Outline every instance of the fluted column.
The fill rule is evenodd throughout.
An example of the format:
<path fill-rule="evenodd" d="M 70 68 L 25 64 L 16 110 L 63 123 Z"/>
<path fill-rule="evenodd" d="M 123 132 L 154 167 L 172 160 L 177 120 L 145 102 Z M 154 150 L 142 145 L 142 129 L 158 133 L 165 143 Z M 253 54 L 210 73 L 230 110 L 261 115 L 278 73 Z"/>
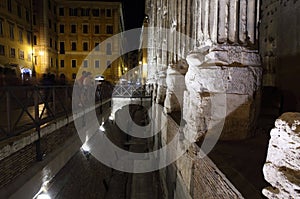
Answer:
<path fill-rule="evenodd" d="M 258 53 L 257 46 L 258 8 L 258 0 L 195 0 L 194 4 L 195 14 L 193 28 L 195 39 L 195 49 L 187 57 L 189 68 L 185 78 L 187 90 L 185 93 L 184 104 L 184 118 L 186 122 L 185 134 L 191 139 L 198 140 L 201 136 L 215 132 L 210 131 L 216 127 L 212 123 L 218 126 L 222 132 L 221 139 L 226 140 L 234 140 L 247 138 L 254 132 L 260 105 L 260 92 L 262 71 L 260 57 Z M 220 125 L 223 121 L 227 121 L 224 124 Z"/>

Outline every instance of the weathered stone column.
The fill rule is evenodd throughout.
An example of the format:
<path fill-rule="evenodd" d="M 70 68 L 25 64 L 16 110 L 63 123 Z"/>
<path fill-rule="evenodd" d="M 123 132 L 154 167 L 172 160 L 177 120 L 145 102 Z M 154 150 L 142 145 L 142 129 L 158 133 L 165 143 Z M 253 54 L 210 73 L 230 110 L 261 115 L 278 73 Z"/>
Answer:
<path fill-rule="evenodd" d="M 196 48 L 185 58 L 190 66 L 185 78 L 187 89 L 184 98 L 184 118 L 187 122 L 186 129 L 187 136 L 195 141 L 199 139 L 208 132 L 210 128 L 215 128 L 209 123 L 213 122 L 222 130 L 221 139 L 226 140 L 237 140 L 249 137 L 254 132 L 260 105 L 260 98 L 261 78 L 262 74 L 261 63 L 257 48 L 258 1 L 234 0 L 198 0 L 193 3 L 196 9 L 195 18 L 197 21 L 192 25 L 195 32 Z M 225 122 L 224 126 L 218 126 L 218 119 L 221 123 L 223 117 L 225 117 Z M 216 107 L 222 109 L 219 114 L 214 116 Z"/>
<path fill-rule="evenodd" d="M 264 178 L 273 186 L 263 189 L 262 193 L 268 198 L 272 199 L 289 198 L 300 198 L 300 141 L 300 113 L 285 113 L 277 119 L 275 123 L 275 128 L 271 132 L 271 138 L 269 142 L 268 154 L 267 155 L 266 162 L 263 168 Z"/>
<path fill-rule="evenodd" d="M 167 70 L 166 85 L 167 85 L 166 96 L 164 104 L 165 110 L 166 113 L 170 113 L 176 111 L 181 111 L 183 107 L 183 95 L 186 88 L 185 83 L 185 75 L 187 71 L 188 67 L 186 61 L 181 60 L 183 61 L 181 61 L 174 65 L 169 66 Z"/>

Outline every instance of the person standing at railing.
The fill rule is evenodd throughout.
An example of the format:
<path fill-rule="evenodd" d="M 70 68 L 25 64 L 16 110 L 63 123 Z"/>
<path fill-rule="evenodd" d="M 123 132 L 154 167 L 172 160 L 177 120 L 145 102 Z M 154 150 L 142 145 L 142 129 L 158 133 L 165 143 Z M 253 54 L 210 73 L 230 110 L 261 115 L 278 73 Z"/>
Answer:
<path fill-rule="evenodd" d="M 83 94 L 85 97 L 85 102 L 83 103 L 87 104 L 91 104 L 89 103 L 92 102 L 93 98 L 93 92 L 95 87 L 95 83 L 92 76 L 92 73 L 88 72 L 87 72 L 86 76 L 83 81 L 83 87 L 84 91 Z"/>

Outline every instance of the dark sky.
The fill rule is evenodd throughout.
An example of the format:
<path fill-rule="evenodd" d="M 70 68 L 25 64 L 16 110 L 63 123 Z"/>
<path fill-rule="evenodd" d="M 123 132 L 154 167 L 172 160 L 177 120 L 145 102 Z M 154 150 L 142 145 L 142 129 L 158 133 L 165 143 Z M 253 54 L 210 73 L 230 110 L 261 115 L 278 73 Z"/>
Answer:
<path fill-rule="evenodd" d="M 123 13 L 124 17 L 125 29 L 127 30 L 135 28 L 140 28 L 142 25 L 144 17 L 145 9 L 145 0 L 91 0 L 93 1 L 97 1 L 116 2 L 122 2 L 123 4 Z"/>
<path fill-rule="evenodd" d="M 145 0 L 120 0 L 123 2 L 124 12 L 125 29 L 128 30 L 134 28 L 136 28 L 141 27 L 143 22 L 145 10 Z"/>

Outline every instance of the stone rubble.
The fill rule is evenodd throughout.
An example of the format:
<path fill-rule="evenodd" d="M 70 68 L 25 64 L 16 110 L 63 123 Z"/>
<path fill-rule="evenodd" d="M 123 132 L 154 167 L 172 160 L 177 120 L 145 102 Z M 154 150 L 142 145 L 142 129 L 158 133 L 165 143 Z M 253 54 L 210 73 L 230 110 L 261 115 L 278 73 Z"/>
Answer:
<path fill-rule="evenodd" d="M 300 198 L 300 113 L 285 113 L 277 119 L 275 123 L 275 128 L 271 130 L 271 137 L 269 143 L 267 158 L 263 168 L 264 177 L 272 186 L 265 188 L 262 192 L 266 197 L 271 199 L 292 198 Z"/>

